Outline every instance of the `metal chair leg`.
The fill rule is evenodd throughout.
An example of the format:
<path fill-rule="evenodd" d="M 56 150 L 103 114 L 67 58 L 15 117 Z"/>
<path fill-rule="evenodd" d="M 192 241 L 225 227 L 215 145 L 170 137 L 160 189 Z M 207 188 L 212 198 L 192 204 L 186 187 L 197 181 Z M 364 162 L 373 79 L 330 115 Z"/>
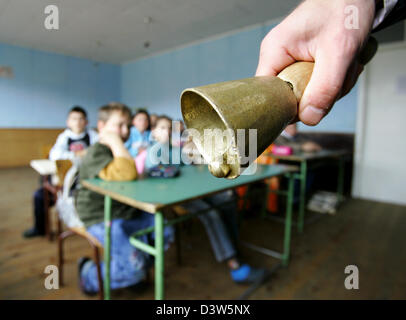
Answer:
<path fill-rule="evenodd" d="M 62 232 L 63 231 L 62 226 L 62 222 L 60 218 L 59 219 L 59 215 L 57 215 L 57 237 L 59 237 L 59 236 Z"/>

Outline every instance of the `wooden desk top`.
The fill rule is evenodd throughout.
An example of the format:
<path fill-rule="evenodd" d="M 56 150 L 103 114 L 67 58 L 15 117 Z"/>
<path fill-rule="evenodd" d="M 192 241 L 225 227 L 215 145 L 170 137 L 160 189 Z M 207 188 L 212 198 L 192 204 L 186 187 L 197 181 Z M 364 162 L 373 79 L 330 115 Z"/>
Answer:
<path fill-rule="evenodd" d="M 181 173 L 179 177 L 173 178 L 149 178 L 131 181 L 121 182 L 111 182 L 102 180 L 98 178 L 80 181 L 83 186 L 95 192 L 109 196 L 113 199 L 148 212 L 153 213 L 172 206 L 186 202 L 193 199 L 197 199 L 229 189 L 241 186 L 272 177 L 284 175 L 285 173 L 298 171 L 297 166 L 277 165 L 258 165 L 255 174 L 249 175 L 242 175 L 234 180 L 220 179 L 215 177 L 210 174 L 206 165 L 201 165 L 197 166 L 187 166 L 181 167 Z"/>
<path fill-rule="evenodd" d="M 301 162 L 301 161 L 314 160 L 328 158 L 338 158 L 346 155 L 350 153 L 349 152 L 345 150 L 329 150 L 323 149 L 323 150 L 315 152 L 303 152 L 295 153 L 291 155 L 283 155 L 267 154 L 266 156 L 276 159 L 292 161 Z"/>

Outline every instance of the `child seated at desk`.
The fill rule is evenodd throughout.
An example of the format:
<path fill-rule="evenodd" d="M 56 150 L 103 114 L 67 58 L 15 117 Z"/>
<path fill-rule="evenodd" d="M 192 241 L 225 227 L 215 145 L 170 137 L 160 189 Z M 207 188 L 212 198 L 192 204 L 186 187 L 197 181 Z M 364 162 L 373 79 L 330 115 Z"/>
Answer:
<path fill-rule="evenodd" d="M 137 178 L 137 171 L 133 158 L 124 145 L 124 141 L 128 137 L 131 113 L 127 106 L 117 103 L 111 103 L 99 109 L 98 129 L 100 136 L 99 142 L 90 147 L 79 169 L 79 176 L 81 180 L 99 177 L 104 180 L 113 181 L 129 181 Z M 111 289 L 133 286 L 145 279 L 147 268 L 151 265 L 150 256 L 132 246 L 129 241 L 130 235 L 134 232 L 154 225 L 154 216 L 114 200 L 112 204 L 111 247 Z M 89 232 L 103 244 L 104 240 L 104 196 L 84 188 L 79 188 L 76 199 L 76 208 L 79 216 Z M 86 294 L 94 294 L 98 292 L 97 266 L 91 259 L 84 257 L 79 260 L 79 273 L 81 290 Z M 166 227 L 165 232 L 165 243 L 172 242 L 173 234 L 172 228 Z M 104 274 L 104 264 L 101 264 L 102 274 Z M 147 241 L 147 236 L 144 236 L 143 241 Z"/>
<path fill-rule="evenodd" d="M 88 123 L 86 110 L 79 106 L 75 106 L 69 111 L 66 123 L 68 127 L 58 136 L 55 144 L 50 151 L 49 158 L 51 160 L 73 160 L 84 156 L 88 147 L 96 142 L 98 138 L 97 133 L 93 130 L 86 128 Z M 34 192 L 34 226 L 23 233 L 24 238 L 29 238 L 46 234 L 45 233 L 44 190 L 42 187 Z M 51 199 L 49 204 L 50 206 L 52 203 Z"/>
<path fill-rule="evenodd" d="M 237 236 L 237 222 L 236 201 L 234 198 L 233 192 L 230 190 L 201 199 L 190 201 L 182 205 L 188 212 L 195 212 L 211 209 L 208 211 L 197 216 L 203 224 L 208 235 L 215 257 L 218 262 L 226 262 L 230 270 L 230 275 L 234 282 L 239 283 L 251 283 L 262 280 L 266 275 L 265 269 L 257 269 L 242 263 L 237 257 L 237 252 L 234 243 Z M 180 155 L 181 149 L 177 146 L 173 146 L 170 141 L 172 126 L 172 120 L 166 116 L 159 116 L 151 136 L 157 142 L 149 147 L 146 162 L 146 168 L 150 169 L 158 165 L 178 166 L 182 163 L 174 164 L 173 156 L 177 151 Z M 214 206 L 221 206 L 222 216 L 218 210 Z M 222 205 L 222 203 L 227 203 L 227 205 Z M 179 155 L 178 159 L 183 158 Z"/>
<path fill-rule="evenodd" d="M 128 139 L 125 143 L 126 148 L 129 150 L 130 155 L 134 158 L 142 152 L 147 149 L 150 143 L 150 118 L 148 112 L 144 109 L 138 109 L 133 117 L 132 122 L 133 125 L 130 130 L 130 134 Z"/>
<path fill-rule="evenodd" d="M 125 143 L 125 145 L 131 155 L 134 159 L 138 173 L 140 174 L 144 171 L 144 167 L 146 155 L 146 150 L 150 143 L 150 134 L 151 122 L 150 117 L 148 113 L 145 109 L 138 109 L 133 117 L 132 122 L 133 125 L 130 130 L 130 134 L 128 139 Z"/>

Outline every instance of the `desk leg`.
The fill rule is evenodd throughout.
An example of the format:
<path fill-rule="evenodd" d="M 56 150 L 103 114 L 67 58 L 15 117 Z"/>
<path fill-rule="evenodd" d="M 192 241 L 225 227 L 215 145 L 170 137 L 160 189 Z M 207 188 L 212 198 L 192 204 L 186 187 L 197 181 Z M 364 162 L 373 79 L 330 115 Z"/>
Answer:
<path fill-rule="evenodd" d="M 345 166 L 344 157 L 340 157 L 339 160 L 338 166 L 339 166 L 338 170 L 338 174 L 337 193 L 338 201 L 340 202 L 344 200 L 344 195 L 343 197 L 344 191 L 344 174 Z"/>
<path fill-rule="evenodd" d="M 155 253 L 156 251 L 155 260 L 155 300 L 164 300 L 164 221 L 162 212 L 155 212 Z"/>
<path fill-rule="evenodd" d="M 295 180 L 293 175 L 289 174 L 288 176 L 289 180 L 288 185 L 288 189 L 286 205 L 285 229 L 284 234 L 284 249 L 282 257 L 282 264 L 283 266 L 287 266 L 289 261 L 290 251 L 291 230 L 292 216 L 293 205 L 294 187 L 294 182 Z"/>
<path fill-rule="evenodd" d="M 299 233 L 303 233 L 304 224 L 304 220 L 306 200 L 306 189 L 307 169 L 307 161 L 305 160 L 301 162 L 300 171 L 300 201 L 299 208 L 298 225 L 298 229 Z"/>
<path fill-rule="evenodd" d="M 104 214 L 105 230 L 104 261 L 104 265 L 105 275 L 103 283 L 104 285 L 104 294 L 105 300 L 110 300 L 110 271 L 111 249 L 111 210 L 112 200 L 110 196 L 105 196 L 104 203 Z"/>
<path fill-rule="evenodd" d="M 263 180 L 265 181 L 266 188 L 265 189 L 265 200 L 263 201 L 263 205 L 261 209 L 261 216 L 262 218 L 266 218 L 268 213 L 267 210 L 268 198 L 270 194 L 270 188 L 271 188 L 270 184 L 267 183 L 267 180 Z"/>

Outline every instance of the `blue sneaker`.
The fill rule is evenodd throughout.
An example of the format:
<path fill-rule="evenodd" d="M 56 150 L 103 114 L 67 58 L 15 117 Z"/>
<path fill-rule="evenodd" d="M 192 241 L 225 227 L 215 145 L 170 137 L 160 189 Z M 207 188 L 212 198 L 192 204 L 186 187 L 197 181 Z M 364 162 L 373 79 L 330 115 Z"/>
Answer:
<path fill-rule="evenodd" d="M 247 264 L 243 264 L 237 269 L 231 270 L 230 273 L 233 280 L 235 282 L 239 284 L 250 284 L 258 282 L 258 283 L 263 281 L 266 277 L 268 274 L 267 270 L 263 268 L 254 268 L 250 266 Z"/>

